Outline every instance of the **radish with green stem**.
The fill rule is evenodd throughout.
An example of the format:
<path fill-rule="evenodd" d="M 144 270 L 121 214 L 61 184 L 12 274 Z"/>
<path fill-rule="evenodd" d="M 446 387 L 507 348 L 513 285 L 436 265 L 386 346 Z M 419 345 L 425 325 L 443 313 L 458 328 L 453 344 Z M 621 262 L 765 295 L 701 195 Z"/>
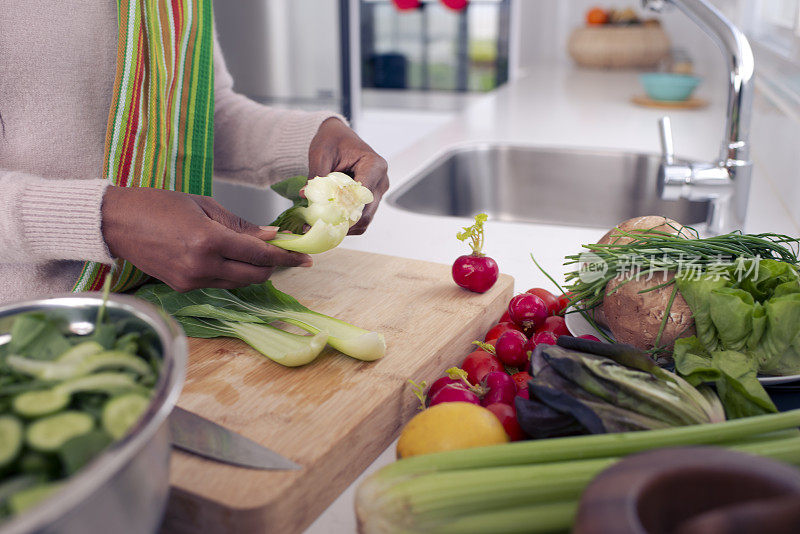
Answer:
<path fill-rule="evenodd" d="M 457 285 L 474 292 L 483 293 L 489 290 L 497 280 L 500 272 L 497 263 L 491 258 L 482 253 L 484 237 L 483 223 L 488 219 L 487 214 L 477 214 L 475 218 L 475 225 L 463 228 L 464 231 L 457 234 L 457 238 L 462 241 L 471 240 L 472 254 L 461 256 L 455 260 L 452 269 L 452 276 Z"/>

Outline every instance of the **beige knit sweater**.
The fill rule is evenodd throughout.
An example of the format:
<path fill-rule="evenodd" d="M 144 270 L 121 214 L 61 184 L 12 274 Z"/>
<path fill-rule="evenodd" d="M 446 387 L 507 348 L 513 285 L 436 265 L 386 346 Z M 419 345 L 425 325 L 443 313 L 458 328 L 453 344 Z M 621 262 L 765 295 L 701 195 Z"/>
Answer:
<path fill-rule="evenodd" d="M 100 179 L 106 126 L 115 72 L 117 32 L 115 0 L 3 0 L 0 10 L 0 238 L 0 303 L 70 290 L 80 271 L 83 260 L 112 261 L 102 236 L 100 210 L 107 181 Z M 309 144 L 322 121 L 336 114 L 277 110 L 261 106 L 232 91 L 232 81 L 215 42 L 215 173 L 231 180 L 263 187 L 281 178 L 307 172 Z"/>

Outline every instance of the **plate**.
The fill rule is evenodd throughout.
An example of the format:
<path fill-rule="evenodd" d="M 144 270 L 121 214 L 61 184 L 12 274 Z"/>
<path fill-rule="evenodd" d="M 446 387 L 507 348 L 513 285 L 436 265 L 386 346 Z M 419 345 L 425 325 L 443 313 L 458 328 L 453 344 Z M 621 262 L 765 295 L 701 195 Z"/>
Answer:
<path fill-rule="evenodd" d="M 605 342 L 600 332 L 585 319 L 582 314 L 575 312 L 571 306 L 565 313 L 565 324 L 573 336 L 587 335 L 592 335 L 600 339 Z M 795 375 L 777 376 L 759 376 L 758 379 L 762 385 L 774 385 L 790 383 L 800 380 L 800 374 Z M 607 329 L 602 330 L 611 338 L 611 332 Z"/>

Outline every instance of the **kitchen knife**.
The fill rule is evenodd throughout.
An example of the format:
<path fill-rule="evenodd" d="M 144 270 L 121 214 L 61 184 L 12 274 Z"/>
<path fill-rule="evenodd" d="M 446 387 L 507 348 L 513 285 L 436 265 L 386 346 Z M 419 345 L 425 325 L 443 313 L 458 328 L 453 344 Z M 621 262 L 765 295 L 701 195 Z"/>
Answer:
<path fill-rule="evenodd" d="M 170 415 L 168 421 L 172 436 L 172 445 L 177 448 L 207 458 L 229 464 L 257 469 L 274 470 L 293 470 L 303 468 L 277 453 L 245 437 L 200 416 L 176 406 Z"/>

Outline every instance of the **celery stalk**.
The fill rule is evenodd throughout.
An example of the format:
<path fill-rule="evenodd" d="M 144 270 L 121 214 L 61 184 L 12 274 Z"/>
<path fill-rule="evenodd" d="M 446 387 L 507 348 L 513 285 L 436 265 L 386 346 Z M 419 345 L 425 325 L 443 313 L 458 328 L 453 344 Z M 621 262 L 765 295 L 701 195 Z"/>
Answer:
<path fill-rule="evenodd" d="M 387 478 L 424 472 L 445 471 L 469 468 L 530 464 L 576 459 L 599 458 L 610 456 L 619 456 L 659 447 L 712 444 L 738 440 L 756 435 L 800 426 L 800 409 L 785 412 L 745 418 L 724 422 L 645 431 L 577 436 L 518 442 L 454 451 L 450 451 L 410 457 L 386 466 L 376 474 Z"/>

